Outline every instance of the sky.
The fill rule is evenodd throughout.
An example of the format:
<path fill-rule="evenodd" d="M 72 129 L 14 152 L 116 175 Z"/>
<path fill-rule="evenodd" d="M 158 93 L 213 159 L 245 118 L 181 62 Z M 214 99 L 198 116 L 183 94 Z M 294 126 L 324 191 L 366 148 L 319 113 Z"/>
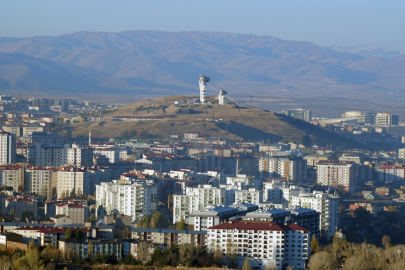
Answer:
<path fill-rule="evenodd" d="M 27 37 L 47 35 L 55 36 L 82 31 L 91 31 L 118 32 L 132 30 L 189 31 L 229 32 L 245 34 L 268 35 L 287 40 L 308 41 L 323 46 L 354 46 L 373 45 L 382 46 L 405 54 L 405 1 L 401 0 L 283 0 L 208 0 L 201 1 L 189 0 L 142 0 L 120 0 L 116 1 L 94 0 L 2 0 L 0 4 L 0 36 L 11 37 Z"/>

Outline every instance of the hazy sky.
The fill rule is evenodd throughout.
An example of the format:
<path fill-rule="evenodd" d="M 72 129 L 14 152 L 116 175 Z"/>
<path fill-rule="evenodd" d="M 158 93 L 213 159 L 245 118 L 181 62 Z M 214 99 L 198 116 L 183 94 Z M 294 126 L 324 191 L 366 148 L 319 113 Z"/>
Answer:
<path fill-rule="evenodd" d="M 213 31 L 263 35 L 269 35 L 283 39 L 309 41 L 322 46 L 333 45 L 349 46 L 366 45 L 377 45 L 405 53 L 405 1 L 401 0 L 249 0 L 207 0 L 203 1 L 187 0 L 145 0 L 141 1 L 131 0 L 106 1 L 101 0 L 3 0 L 0 3 L 0 36 L 15 37 L 26 37 L 42 35 L 58 35 L 81 31 L 102 31 L 117 32 L 129 30 L 195 31 Z"/>

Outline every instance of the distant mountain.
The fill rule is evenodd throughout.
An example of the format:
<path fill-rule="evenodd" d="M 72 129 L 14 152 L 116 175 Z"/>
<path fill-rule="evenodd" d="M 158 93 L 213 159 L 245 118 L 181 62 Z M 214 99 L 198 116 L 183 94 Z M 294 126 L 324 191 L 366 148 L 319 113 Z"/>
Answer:
<path fill-rule="evenodd" d="M 399 52 L 387 49 L 383 47 L 377 46 L 354 46 L 350 47 L 332 46 L 331 46 L 325 48 L 328 48 L 338 52 L 345 52 L 347 53 L 359 55 L 366 58 L 375 57 L 381 57 L 385 58 L 395 56 L 400 54 Z"/>
<path fill-rule="evenodd" d="M 286 41 L 274 37 L 225 33 L 190 32 L 129 31 L 120 33 L 90 32 L 81 32 L 55 37 L 48 36 L 27 38 L 14 38 L 0 37 L 0 89 L 7 90 L 36 89 L 54 92 L 67 91 L 84 93 L 90 91 L 115 94 L 131 94 L 139 91 L 164 95 L 173 94 L 198 94 L 197 78 L 200 73 L 209 76 L 213 85 L 228 90 L 229 95 L 244 95 L 255 92 L 255 96 L 287 95 L 302 96 L 322 96 L 351 97 L 355 91 L 365 100 L 388 99 L 387 92 L 402 93 L 405 80 L 405 56 L 381 47 L 323 47 L 307 42 Z"/>

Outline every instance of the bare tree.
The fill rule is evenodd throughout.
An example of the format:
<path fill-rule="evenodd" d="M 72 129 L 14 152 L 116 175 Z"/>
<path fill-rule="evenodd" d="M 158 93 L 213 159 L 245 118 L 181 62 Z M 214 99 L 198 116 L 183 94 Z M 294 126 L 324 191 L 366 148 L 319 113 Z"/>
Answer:
<path fill-rule="evenodd" d="M 238 250 L 237 243 L 234 242 L 232 238 L 232 235 L 228 234 L 226 248 L 226 257 L 228 268 L 232 268 L 235 267 L 235 263 L 237 263 L 238 254 Z"/>
<path fill-rule="evenodd" d="M 315 253 L 310 259 L 308 264 L 308 268 L 312 270 L 326 270 L 335 269 L 334 264 L 335 266 L 335 263 L 331 254 L 325 251 L 322 251 Z"/>
<path fill-rule="evenodd" d="M 143 265 L 144 264 L 149 260 L 151 253 L 150 255 L 150 251 L 151 243 L 146 241 L 142 241 L 138 244 L 137 249 L 137 254 L 138 260 L 142 261 Z"/>
<path fill-rule="evenodd" d="M 392 243 L 391 245 L 392 242 L 391 239 L 388 235 L 384 235 L 382 238 L 382 244 L 384 247 L 386 249 L 390 247 L 391 247 Z"/>

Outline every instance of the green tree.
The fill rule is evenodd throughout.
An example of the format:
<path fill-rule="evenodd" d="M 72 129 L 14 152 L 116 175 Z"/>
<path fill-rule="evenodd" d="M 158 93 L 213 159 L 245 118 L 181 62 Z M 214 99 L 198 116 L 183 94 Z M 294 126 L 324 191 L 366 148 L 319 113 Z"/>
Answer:
<path fill-rule="evenodd" d="M 175 229 L 178 230 L 186 230 L 186 228 L 187 224 L 186 224 L 184 219 L 180 219 L 182 220 L 176 224 Z"/>
<path fill-rule="evenodd" d="M 93 225 L 96 221 L 96 219 L 95 214 L 92 214 L 88 217 L 90 218 L 87 218 L 86 222 L 91 222 Z"/>
<path fill-rule="evenodd" d="M 25 186 L 24 185 L 20 185 L 18 188 L 19 192 L 21 193 L 25 192 Z"/>
<path fill-rule="evenodd" d="M 10 211 L 10 215 L 15 215 L 15 210 L 13 207 Z"/>
<path fill-rule="evenodd" d="M 83 228 L 80 228 L 75 230 L 76 235 L 76 239 L 79 240 L 83 239 L 85 234 L 84 233 Z"/>
<path fill-rule="evenodd" d="M 33 217 L 33 212 L 27 209 L 23 210 L 21 217 L 21 220 L 25 222 L 27 218 L 29 218 Z"/>
<path fill-rule="evenodd" d="M 66 194 L 65 191 L 62 191 L 60 199 L 61 198 L 62 199 L 66 198 Z"/>
<path fill-rule="evenodd" d="M 70 193 L 70 198 L 76 198 L 76 195 L 75 188 L 72 188 L 72 191 Z"/>
<path fill-rule="evenodd" d="M 163 216 L 163 214 L 162 213 L 157 211 L 158 212 L 155 212 L 151 220 L 150 227 L 151 228 L 168 228 L 170 224 L 168 218 Z"/>
<path fill-rule="evenodd" d="M 65 234 L 65 239 L 69 239 L 76 238 L 76 230 L 74 230 L 69 227 L 69 228 L 66 229 Z"/>
<path fill-rule="evenodd" d="M 125 227 L 121 234 L 122 238 L 129 238 L 131 235 L 131 229 L 129 227 Z"/>

